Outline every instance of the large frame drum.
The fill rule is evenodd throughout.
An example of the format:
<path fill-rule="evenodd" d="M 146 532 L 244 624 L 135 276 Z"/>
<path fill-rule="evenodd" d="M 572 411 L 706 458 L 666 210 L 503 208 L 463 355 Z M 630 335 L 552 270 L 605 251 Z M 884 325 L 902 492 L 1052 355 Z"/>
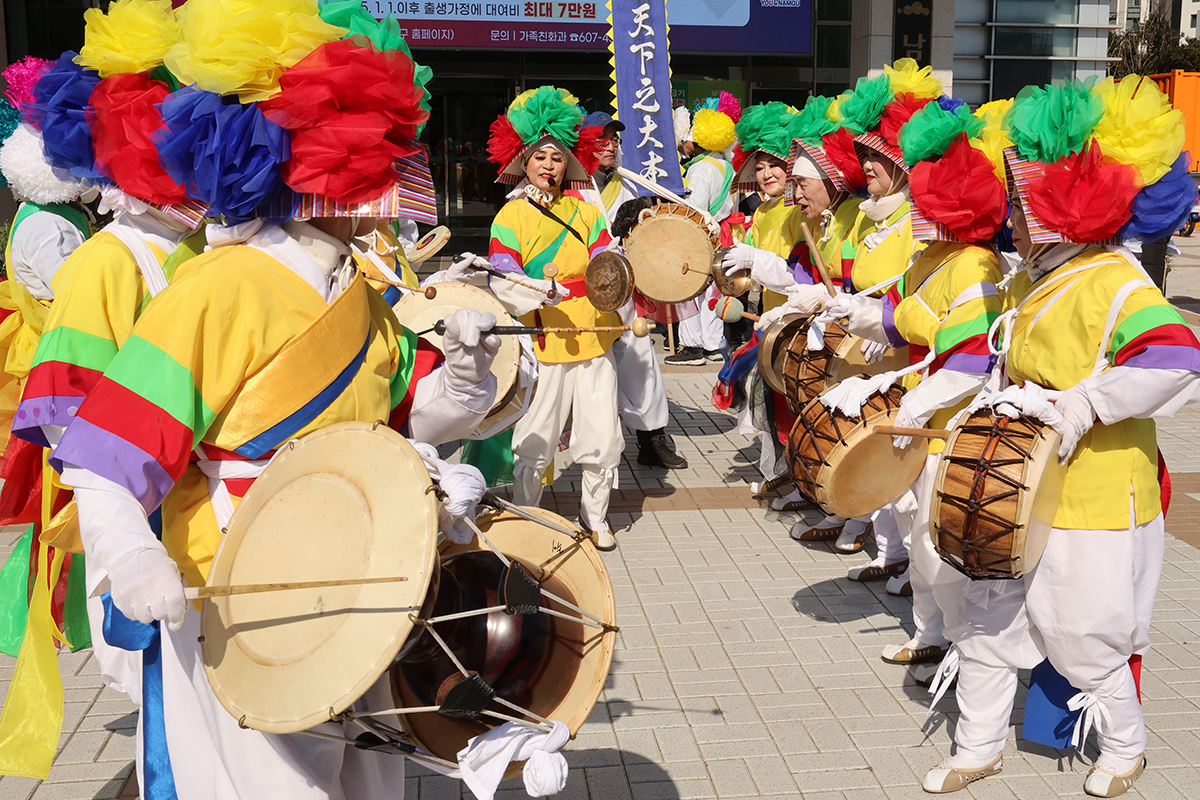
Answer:
<path fill-rule="evenodd" d="M 870 514 L 900 497 L 918 477 L 926 459 L 928 449 L 918 442 L 903 449 L 894 447 L 891 436 L 873 433 L 874 425 L 892 425 L 904 390 L 893 385 L 885 392 L 875 394 L 866 401 L 858 418 L 852 418 L 823 405 L 819 398 L 811 401 L 797 418 L 788 441 L 788 460 L 793 480 L 802 494 L 816 502 L 827 513 L 843 519 L 852 519 Z"/>
<path fill-rule="evenodd" d="M 1061 494 L 1065 470 L 1058 461 L 1059 434 L 1036 419 L 1024 416 L 1014 419 L 984 409 L 967 416 L 952 430 L 938 469 L 930 517 L 930 535 L 940 558 L 973 579 L 1016 579 L 1032 570 L 1041 556 L 1050 535 Z"/>
<path fill-rule="evenodd" d="M 625 238 L 624 250 L 633 271 L 635 288 L 648 299 L 661 303 L 680 303 L 701 295 L 712 280 L 710 272 L 713 255 L 720 245 L 719 237 L 709 231 L 702 214 L 693 208 L 673 203 L 661 203 L 640 212 L 637 222 Z"/>
<path fill-rule="evenodd" d="M 829 322 L 824 333 L 824 348 L 815 351 L 808 348 L 807 327 L 792 337 L 783 352 L 781 374 L 789 409 L 797 415 L 814 399 L 852 375 L 877 375 L 885 372 L 901 370 L 907 366 L 907 350 L 889 347 L 879 362 L 868 363 L 862 352 L 863 338 L 849 333 L 836 323 Z"/>
<path fill-rule="evenodd" d="M 783 380 L 784 357 L 789 344 L 798 336 L 804 338 L 813 318 L 813 315 L 787 314 L 771 323 L 761 335 L 757 351 L 757 364 L 760 375 L 767 387 L 780 394 L 786 396 L 786 387 Z"/>

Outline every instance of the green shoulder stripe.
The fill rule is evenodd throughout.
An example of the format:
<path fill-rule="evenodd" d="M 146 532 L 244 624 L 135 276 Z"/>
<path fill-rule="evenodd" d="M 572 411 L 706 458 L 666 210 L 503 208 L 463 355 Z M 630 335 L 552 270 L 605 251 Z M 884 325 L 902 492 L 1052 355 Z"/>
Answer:
<path fill-rule="evenodd" d="M 100 372 L 104 371 L 117 353 L 117 348 L 114 342 L 106 338 L 67 327 L 58 327 L 45 332 L 39 340 L 34 359 L 33 366 L 48 362 L 61 362 Z"/>
<path fill-rule="evenodd" d="M 397 368 L 390 380 L 390 394 L 391 408 L 396 408 L 403 400 L 407 393 L 415 368 L 415 355 L 417 350 L 418 338 L 416 332 L 404 328 L 398 343 L 400 356 Z"/>
<path fill-rule="evenodd" d="M 1112 337 L 1108 351 L 1110 357 L 1134 339 L 1152 329 L 1160 326 L 1174 324 L 1186 324 L 1183 318 L 1175 308 L 1169 305 L 1160 303 L 1143 308 L 1129 315 L 1117 328 Z"/>
<path fill-rule="evenodd" d="M 945 353 L 962 342 L 974 336 L 986 334 L 994 321 L 1000 314 L 996 311 L 986 311 L 975 318 L 939 330 L 935 336 L 935 348 L 938 353 Z"/>
<path fill-rule="evenodd" d="M 114 360 L 105 376 L 162 409 L 179 422 L 191 429 L 197 442 L 205 434 L 217 415 L 207 406 L 195 382 L 192 372 L 157 346 L 135 335 L 130 337 L 121 351 L 121 358 Z"/>

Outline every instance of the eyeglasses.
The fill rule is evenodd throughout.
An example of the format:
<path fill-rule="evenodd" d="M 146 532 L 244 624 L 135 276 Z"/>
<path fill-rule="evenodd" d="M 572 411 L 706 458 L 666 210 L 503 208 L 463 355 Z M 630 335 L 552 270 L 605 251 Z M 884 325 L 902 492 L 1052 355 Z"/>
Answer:
<path fill-rule="evenodd" d="M 610 146 L 619 147 L 622 138 L 618 135 L 614 135 L 611 137 L 603 137 L 596 140 L 599 147 L 604 148 Z"/>

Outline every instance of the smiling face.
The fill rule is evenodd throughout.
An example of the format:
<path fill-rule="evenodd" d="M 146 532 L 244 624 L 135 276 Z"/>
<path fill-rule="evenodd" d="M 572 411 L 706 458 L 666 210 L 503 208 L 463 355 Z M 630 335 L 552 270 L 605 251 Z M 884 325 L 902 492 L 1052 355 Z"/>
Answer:
<path fill-rule="evenodd" d="M 561 193 L 567 165 L 565 156 L 555 147 L 548 146 L 540 149 L 531 154 L 526 164 L 525 170 L 527 179 L 538 189 L 556 194 Z"/>
<path fill-rule="evenodd" d="M 903 171 L 889 159 L 872 149 L 867 156 L 862 159 L 862 167 L 868 180 L 867 189 L 872 196 L 881 197 L 886 195 L 898 188 L 903 176 Z"/>
<path fill-rule="evenodd" d="M 785 190 L 787 177 L 786 164 L 783 160 L 773 156 L 759 153 L 755 166 L 755 177 L 759 188 L 763 193 L 772 198 L 781 196 Z"/>
<path fill-rule="evenodd" d="M 611 123 L 604 127 L 601 137 L 597 141 L 596 155 L 598 159 L 599 169 L 608 170 L 615 166 L 621 139 L 615 123 Z"/>
<path fill-rule="evenodd" d="M 805 216 L 810 220 L 817 220 L 826 209 L 830 207 L 832 200 L 831 184 L 825 180 L 807 177 L 795 178 L 797 198 L 804 211 Z"/>

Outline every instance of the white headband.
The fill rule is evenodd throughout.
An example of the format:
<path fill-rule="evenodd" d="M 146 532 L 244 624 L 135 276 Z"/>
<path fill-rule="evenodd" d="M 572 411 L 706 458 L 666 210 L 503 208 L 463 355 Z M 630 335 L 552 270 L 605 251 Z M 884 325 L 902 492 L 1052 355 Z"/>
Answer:
<path fill-rule="evenodd" d="M 812 158 L 806 153 L 802 152 L 796 160 L 792 170 L 792 177 L 824 180 L 828 177 L 825 174 Z"/>

